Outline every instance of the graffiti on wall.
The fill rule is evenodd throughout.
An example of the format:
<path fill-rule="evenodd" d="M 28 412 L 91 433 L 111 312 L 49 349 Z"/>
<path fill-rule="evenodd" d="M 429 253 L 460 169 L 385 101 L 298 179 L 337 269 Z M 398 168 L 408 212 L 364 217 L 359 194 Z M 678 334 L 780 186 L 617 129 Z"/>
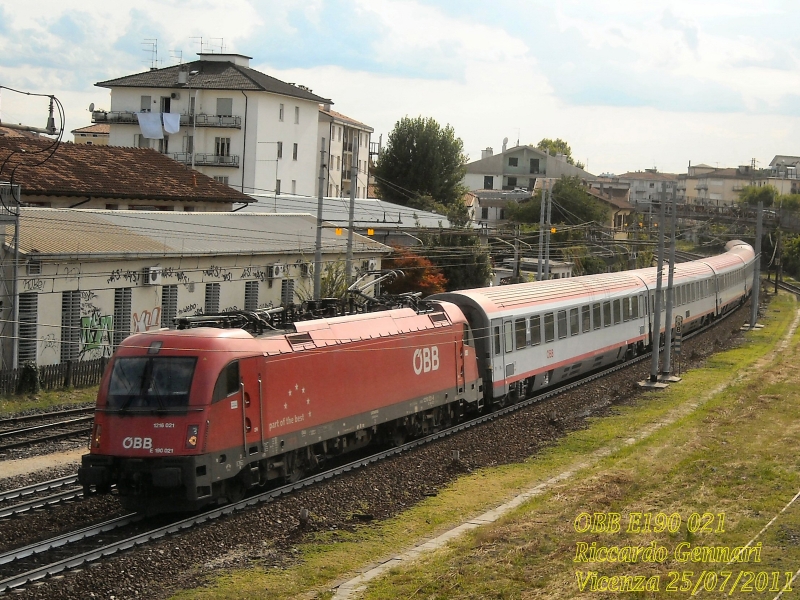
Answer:
<path fill-rule="evenodd" d="M 149 330 L 156 329 L 161 327 L 160 321 L 161 307 L 156 306 L 151 310 L 143 310 L 139 313 L 133 313 L 133 329 L 134 333 L 145 332 Z"/>
<path fill-rule="evenodd" d="M 102 315 L 95 313 L 90 315 L 81 317 L 81 330 L 80 334 L 81 350 L 81 357 L 88 359 L 93 359 L 111 355 L 112 347 L 112 342 L 111 333 L 113 329 L 113 315 Z"/>

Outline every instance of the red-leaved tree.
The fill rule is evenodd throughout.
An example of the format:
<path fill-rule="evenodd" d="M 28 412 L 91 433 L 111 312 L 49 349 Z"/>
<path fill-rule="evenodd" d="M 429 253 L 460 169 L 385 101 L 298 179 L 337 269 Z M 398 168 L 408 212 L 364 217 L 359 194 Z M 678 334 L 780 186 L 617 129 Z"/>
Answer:
<path fill-rule="evenodd" d="M 447 280 L 439 268 L 435 267 L 430 260 L 416 254 L 404 247 L 395 247 L 392 255 L 382 261 L 382 269 L 400 270 L 405 275 L 399 277 L 384 287 L 385 292 L 396 294 L 408 292 L 422 292 L 423 296 L 444 292 Z"/>

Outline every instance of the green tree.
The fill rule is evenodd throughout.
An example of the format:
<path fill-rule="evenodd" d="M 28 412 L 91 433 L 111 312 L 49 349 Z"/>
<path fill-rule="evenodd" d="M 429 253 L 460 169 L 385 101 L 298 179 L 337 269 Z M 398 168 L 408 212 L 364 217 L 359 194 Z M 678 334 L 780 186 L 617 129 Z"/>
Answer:
<path fill-rule="evenodd" d="M 543 138 L 536 146 L 538 149 L 546 151 L 551 155 L 564 154 L 568 163 L 571 164 L 576 164 L 572 156 L 572 151 L 570 145 L 565 141 L 559 138 L 555 139 Z M 583 163 L 578 163 L 578 168 L 584 168 Z"/>
<path fill-rule="evenodd" d="M 574 224 L 590 222 L 605 223 L 608 218 L 608 208 L 595 198 L 588 194 L 577 176 L 568 177 L 563 175 L 553 186 L 553 204 L 551 218 L 551 223 L 563 223 Z M 521 223 L 539 223 L 540 218 L 541 190 L 531 200 L 518 204 L 510 203 L 505 212 L 510 220 Z"/>
<path fill-rule="evenodd" d="M 464 153 L 462 140 L 456 136 L 451 125 L 441 127 L 436 120 L 420 116 L 415 118 L 405 117 L 396 123 L 373 171 L 377 181 L 378 194 L 382 199 L 404 205 L 410 204 L 412 200 L 427 196 L 445 207 L 457 206 L 467 189 L 462 183 L 465 174 L 467 157 Z"/>
<path fill-rule="evenodd" d="M 778 191 L 773 185 L 757 186 L 749 185 L 751 186 L 744 186 L 739 193 L 739 203 L 743 205 L 757 206 L 758 202 L 762 200 L 764 208 L 772 205 L 775 200 L 778 196 Z"/>

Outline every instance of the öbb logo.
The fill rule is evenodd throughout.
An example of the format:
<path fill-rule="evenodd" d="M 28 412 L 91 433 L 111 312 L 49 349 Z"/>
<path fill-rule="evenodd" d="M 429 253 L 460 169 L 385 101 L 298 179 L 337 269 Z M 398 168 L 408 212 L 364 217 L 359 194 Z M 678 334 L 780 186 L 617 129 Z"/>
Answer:
<path fill-rule="evenodd" d="M 434 371 L 439 369 L 439 352 L 437 346 L 433 346 L 415 350 L 413 357 L 413 364 L 414 372 L 418 375 L 424 372 Z"/>
<path fill-rule="evenodd" d="M 123 441 L 123 448 L 128 449 L 152 449 L 152 438 L 147 437 L 143 438 L 139 437 L 126 437 Z"/>

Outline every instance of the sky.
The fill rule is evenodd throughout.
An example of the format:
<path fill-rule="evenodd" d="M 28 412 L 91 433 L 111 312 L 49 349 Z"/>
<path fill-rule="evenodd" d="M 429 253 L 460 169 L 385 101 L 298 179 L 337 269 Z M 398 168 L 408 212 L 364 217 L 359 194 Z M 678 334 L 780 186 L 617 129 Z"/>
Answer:
<path fill-rule="evenodd" d="M 65 140 L 72 140 L 71 130 L 92 123 L 88 107 L 110 108 L 110 92 L 94 83 L 147 70 L 154 59 L 153 41 L 157 39 L 157 66 L 164 67 L 195 59 L 201 49 L 251 55 L 251 67 L 285 81 L 300 83 L 334 102 L 334 109 L 373 127 L 384 140 L 400 117 L 422 115 L 453 126 L 470 160 L 477 160 L 486 146 L 499 153 L 503 143 L 535 144 L 543 138 L 563 138 L 591 173 L 621 173 L 655 167 L 661 172 L 685 173 L 689 162 L 729 168 L 756 160 L 758 166 L 767 166 L 775 154 L 800 155 L 800 9 L 790 0 L 647 0 L 278 0 L 146 0 L 85 3 L 74 0 L 0 0 L 0 85 L 23 92 L 55 95 L 66 108 Z M 4 90 L 0 90 L 0 120 L 45 127 L 48 99 Z"/>

